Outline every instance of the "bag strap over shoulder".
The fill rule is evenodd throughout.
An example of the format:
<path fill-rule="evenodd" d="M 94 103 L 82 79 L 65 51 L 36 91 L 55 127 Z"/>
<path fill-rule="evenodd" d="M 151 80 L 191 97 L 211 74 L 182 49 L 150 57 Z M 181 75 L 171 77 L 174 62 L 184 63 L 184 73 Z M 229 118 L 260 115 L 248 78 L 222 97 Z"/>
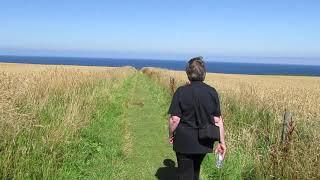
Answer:
<path fill-rule="evenodd" d="M 193 105 L 196 117 L 196 125 L 199 127 L 197 128 L 204 127 L 202 126 L 206 124 L 204 123 L 203 122 L 201 116 L 199 112 L 199 107 L 200 107 L 199 103 L 199 99 L 196 96 L 194 89 L 194 88 L 191 84 L 192 93 L 193 101 Z"/>

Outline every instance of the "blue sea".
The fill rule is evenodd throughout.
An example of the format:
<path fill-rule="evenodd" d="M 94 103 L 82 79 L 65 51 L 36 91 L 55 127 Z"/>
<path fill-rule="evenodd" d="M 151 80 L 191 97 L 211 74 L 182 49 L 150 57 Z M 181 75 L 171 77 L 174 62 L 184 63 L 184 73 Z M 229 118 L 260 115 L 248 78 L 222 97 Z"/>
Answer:
<path fill-rule="evenodd" d="M 96 66 L 132 66 L 138 69 L 145 67 L 157 67 L 175 70 L 185 70 L 186 61 L 171 60 L 137 59 L 123 59 L 101 58 L 94 58 L 72 57 L 49 57 L 27 56 L 0 56 L 0 62 L 22 63 L 43 64 L 54 64 L 73 65 Z M 320 66 L 304 65 L 293 65 L 275 64 L 241 63 L 219 62 L 214 62 L 210 61 L 206 63 L 207 71 L 216 73 L 237 74 L 246 74 L 269 75 L 293 75 L 316 76 L 320 76 Z"/>

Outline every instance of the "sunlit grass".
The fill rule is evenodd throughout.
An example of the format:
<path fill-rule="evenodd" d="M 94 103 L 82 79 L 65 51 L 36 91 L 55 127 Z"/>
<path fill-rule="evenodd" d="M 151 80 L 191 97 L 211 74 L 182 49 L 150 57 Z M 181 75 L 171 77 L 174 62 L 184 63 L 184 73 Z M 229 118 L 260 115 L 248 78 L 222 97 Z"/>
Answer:
<path fill-rule="evenodd" d="M 219 171 L 214 169 L 212 156 L 204 162 L 204 173 L 210 178 L 238 179 L 242 178 L 247 179 L 276 178 L 304 179 L 319 178 L 318 170 L 320 167 L 320 137 L 319 133 L 320 125 L 320 113 L 318 105 L 320 101 L 320 77 L 262 75 L 250 75 L 222 74 L 208 73 L 205 82 L 215 87 L 220 95 L 224 120 L 225 120 L 227 145 L 229 150 L 224 168 Z M 174 71 L 156 68 L 144 68 L 142 71 L 153 78 L 161 84 L 169 89 L 176 88 L 188 81 L 185 72 L 181 71 Z M 282 126 L 283 115 L 286 109 L 293 113 L 293 118 L 295 122 L 295 130 L 292 136 L 289 144 L 285 145 L 280 142 Z M 290 149 L 287 151 L 283 150 L 286 148 Z M 171 83 L 174 78 L 174 84 Z"/>
<path fill-rule="evenodd" d="M 128 67 L 116 68 L 104 67 L 37 65 L 0 63 L 0 179 L 41 179 L 60 178 L 64 179 L 91 178 L 115 179 L 119 177 L 146 178 L 154 176 L 151 171 L 135 172 L 135 165 L 143 165 L 145 161 L 159 160 L 167 153 L 169 147 L 160 145 L 157 150 L 148 151 L 143 149 L 145 140 L 152 140 L 152 136 L 162 139 L 168 135 L 162 133 L 166 130 L 165 107 L 171 101 L 167 92 L 135 69 Z M 223 114 L 225 121 L 228 151 L 224 166 L 221 170 L 214 169 L 214 156 L 208 156 L 204 162 L 203 175 L 209 179 L 217 178 L 228 179 L 261 179 L 265 178 L 304 179 L 320 178 L 318 171 L 320 164 L 319 132 L 320 126 L 318 104 L 320 100 L 320 78 L 315 77 L 232 75 L 207 73 L 206 82 L 216 88 L 220 95 Z M 185 73 L 180 71 L 172 71 L 154 68 L 143 68 L 143 72 L 154 80 L 170 90 L 184 84 L 187 80 Z M 282 144 L 280 138 L 284 109 L 289 109 L 293 114 L 295 129 L 289 144 Z M 161 111 L 161 117 L 155 117 L 151 119 L 164 120 L 162 130 L 150 132 L 144 130 L 148 127 L 141 126 L 141 113 L 153 115 Z M 129 112 L 132 123 L 136 120 L 135 126 L 126 122 L 121 116 Z M 137 161 L 147 158 L 147 160 L 135 163 L 127 160 L 131 158 Z M 143 135 L 138 141 L 134 141 L 133 135 L 138 136 Z M 153 123 L 155 129 L 163 122 Z M 141 108 L 127 110 L 133 105 Z M 143 150 L 135 153 L 134 148 Z M 149 102 L 141 102 L 145 97 Z M 137 88 L 140 82 L 144 87 Z M 148 153 L 157 151 L 157 155 Z M 136 130 L 130 128 L 138 126 Z"/>
<path fill-rule="evenodd" d="M 65 66 L 33 65 L 11 64 L 4 63 L 0 65 L 0 91 L 1 95 L 0 104 L 0 179 L 23 179 L 27 178 L 38 179 L 60 176 L 72 176 L 76 173 L 75 177 L 82 177 L 86 174 L 76 174 L 82 171 L 78 168 L 87 167 L 86 163 L 90 161 L 90 151 L 100 151 L 100 146 L 92 132 L 98 131 L 92 123 L 108 122 L 103 126 L 110 126 L 110 135 L 114 134 L 111 127 L 118 127 L 119 123 L 115 122 L 112 119 L 116 118 L 121 112 L 122 100 L 118 98 L 117 92 L 123 83 L 124 79 L 134 74 L 135 70 L 129 67 L 121 68 L 87 67 Z M 113 151 L 120 151 L 117 147 L 121 141 L 114 139 L 110 139 L 110 145 L 114 148 L 105 148 L 106 154 L 111 153 L 112 156 Z M 74 159 L 74 154 L 80 152 L 79 156 L 84 155 L 86 161 L 79 159 L 80 163 Z M 66 172 L 64 168 L 71 162 L 75 165 Z M 90 127 L 94 130 L 83 130 Z M 88 135 L 94 138 L 83 137 Z"/>

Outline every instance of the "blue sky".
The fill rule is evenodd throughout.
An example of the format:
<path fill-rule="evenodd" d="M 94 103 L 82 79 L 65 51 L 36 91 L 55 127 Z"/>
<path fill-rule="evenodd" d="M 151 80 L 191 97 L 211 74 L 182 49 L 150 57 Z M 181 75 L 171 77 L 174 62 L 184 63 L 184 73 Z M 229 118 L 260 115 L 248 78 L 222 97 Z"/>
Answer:
<path fill-rule="evenodd" d="M 227 61 L 243 61 L 238 59 L 245 59 L 250 56 L 249 61 L 259 61 L 268 63 L 271 58 L 252 58 L 256 57 L 297 57 L 295 58 L 284 58 L 282 63 L 305 62 L 309 64 L 320 64 L 320 0 L 272 0 L 264 1 L 248 0 L 220 1 L 216 0 L 190 1 L 175 1 L 171 0 L 153 1 L 149 0 L 143 1 L 105 1 L 57 0 L 53 1 L 45 0 L 35 0 L 21 1 L 11 0 L 9 1 L 0 1 L 0 54 L 21 55 L 46 55 L 112 57 L 121 57 L 167 59 L 176 59 L 187 58 L 194 55 L 202 55 L 208 58 L 221 57 Z"/>

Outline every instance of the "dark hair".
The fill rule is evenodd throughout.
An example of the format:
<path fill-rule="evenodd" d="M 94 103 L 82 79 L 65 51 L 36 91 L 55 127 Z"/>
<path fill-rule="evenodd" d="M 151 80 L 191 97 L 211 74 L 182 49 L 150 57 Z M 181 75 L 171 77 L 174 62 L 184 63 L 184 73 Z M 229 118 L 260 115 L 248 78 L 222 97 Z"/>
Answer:
<path fill-rule="evenodd" d="M 196 57 L 189 60 L 187 65 L 186 68 L 186 72 L 189 80 L 192 81 L 204 81 L 206 73 L 205 65 L 203 59 L 203 57 L 199 56 L 200 57 Z"/>

